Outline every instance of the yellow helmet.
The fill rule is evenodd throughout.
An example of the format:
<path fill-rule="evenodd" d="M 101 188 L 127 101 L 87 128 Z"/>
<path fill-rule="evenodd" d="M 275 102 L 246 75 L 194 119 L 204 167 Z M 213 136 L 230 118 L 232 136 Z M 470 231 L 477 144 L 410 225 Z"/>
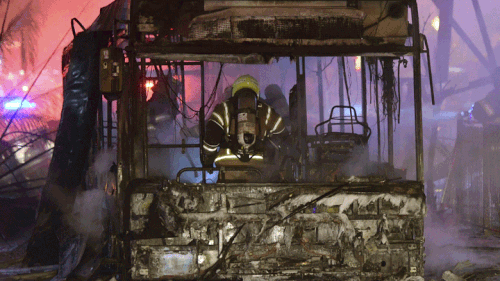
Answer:
<path fill-rule="evenodd" d="M 246 88 L 251 90 L 255 92 L 258 98 L 259 96 L 259 86 L 258 82 L 255 78 L 250 75 L 242 75 L 236 79 L 232 86 L 232 96 L 234 96 L 236 92 L 242 89 Z"/>

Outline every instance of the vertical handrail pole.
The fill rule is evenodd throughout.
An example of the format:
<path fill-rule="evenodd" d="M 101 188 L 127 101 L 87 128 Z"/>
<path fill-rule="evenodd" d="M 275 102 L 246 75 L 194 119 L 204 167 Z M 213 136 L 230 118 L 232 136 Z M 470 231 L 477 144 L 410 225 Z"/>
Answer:
<path fill-rule="evenodd" d="M 201 77 L 201 105 L 199 114 L 200 134 L 200 158 L 203 162 L 204 157 L 203 146 L 205 135 L 205 75 L 204 62 L 202 61 L 200 65 Z M 202 181 L 204 185 L 206 182 L 206 171 L 202 171 Z"/>
<path fill-rule="evenodd" d="M 112 148 L 112 128 L 113 124 L 112 120 L 112 102 L 111 100 L 107 100 L 107 146 L 108 148 Z"/>
<path fill-rule="evenodd" d="M 306 76 L 305 78 L 306 72 L 305 61 L 305 57 L 302 57 L 302 90 L 300 94 L 301 102 L 301 106 L 300 107 L 302 111 L 301 115 L 303 127 L 301 139 L 301 150 L 303 150 L 304 163 L 303 172 L 303 180 L 307 180 L 308 176 L 307 167 L 308 169 L 309 156 L 308 145 L 306 140 L 307 138 L 307 109 L 306 86 Z"/>
<path fill-rule="evenodd" d="M 343 57 L 338 57 L 338 61 L 339 85 L 338 90 L 339 88 L 339 105 L 341 106 L 340 113 L 340 124 L 341 122 L 340 130 L 342 133 L 345 132 L 345 123 L 344 125 L 345 119 L 345 114 L 343 106 L 345 105 L 344 96 L 344 76 L 343 78 L 344 73 L 343 70 L 344 66 Z"/>
<path fill-rule="evenodd" d="M 137 90 L 137 65 L 135 51 L 135 44 L 138 32 L 137 28 L 138 20 L 138 0 L 130 0 L 130 24 L 129 45 L 127 49 L 127 54 L 129 61 L 129 66 L 130 78 L 128 90 L 120 101 L 120 114 L 118 117 L 126 120 L 119 122 L 122 126 L 118 135 L 120 137 L 119 154 L 119 163 L 118 168 L 119 194 L 120 198 L 126 199 L 128 193 L 126 187 L 131 179 L 135 177 L 135 173 L 132 169 L 134 162 L 133 151 L 130 150 L 134 148 L 133 141 L 130 137 L 130 130 L 134 127 L 131 123 L 131 118 L 126 118 L 134 114 L 130 107 L 137 103 L 133 99 Z M 124 270 L 125 280 L 131 280 L 131 266 L 130 235 L 130 218 L 123 213 L 122 231 L 125 235 L 124 242 L 125 262 L 125 266 Z M 125 200 L 124 213 L 130 208 L 130 204 L 129 200 Z"/>
<path fill-rule="evenodd" d="M 187 108 L 186 103 L 187 105 L 186 97 L 185 78 L 185 73 L 184 60 L 179 63 L 181 63 L 180 68 L 181 66 L 181 76 L 182 82 L 181 86 L 182 96 L 182 107 L 183 119 L 182 117 L 183 123 L 183 128 L 186 128 L 186 120 L 185 116 L 187 116 Z"/>
<path fill-rule="evenodd" d="M 104 148 L 104 122 L 103 117 L 104 119 L 103 108 L 104 104 L 103 103 L 101 94 L 99 94 L 98 108 L 97 113 L 98 117 L 97 118 L 98 130 L 97 149 L 100 150 Z"/>
<path fill-rule="evenodd" d="M 297 88 L 297 108 L 298 132 L 299 138 L 298 140 L 301 154 L 300 173 L 299 179 L 303 181 L 306 180 L 307 176 L 306 168 L 308 160 L 307 158 L 308 153 L 307 149 L 308 149 L 306 140 L 307 136 L 307 112 L 305 90 L 305 57 L 296 57 L 296 66 Z"/>
<path fill-rule="evenodd" d="M 147 95 L 145 86 L 146 76 L 147 74 L 145 58 L 141 58 L 141 74 L 142 80 L 144 84 L 141 83 L 139 87 L 139 102 L 140 100 L 139 113 L 140 126 L 139 128 L 141 143 L 142 156 L 140 156 L 142 162 L 142 166 L 141 177 L 148 178 L 148 145 L 147 122 L 147 116 L 148 112 L 147 107 Z"/>
<path fill-rule="evenodd" d="M 318 88 L 318 95 L 319 111 L 319 115 L 320 123 L 324 121 L 325 120 L 324 115 L 324 104 L 323 83 L 323 77 L 322 79 L 323 73 L 321 61 L 321 57 L 317 57 L 317 68 Z M 320 134 L 323 135 L 324 133 L 324 126 L 320 126 Z"/>
<path fill-rule="evenodd" d="M 378 73 L 379 73 L 378 69 L 378 65 L 379 63 L 378 58 L 375 58 L 375 94 L 376 112 L 377 132 L 377 159 L 378 163 L 381 163 L 382 159 L 381 158 L 381 135 L 380 116 L 379 95 L 379 82 Z"/>
<path fill-rule="evenodd" d="M 420 55 L 421 49 L 421 45 L 419 29 L 419 18 L 416 0 L 412 0 L 411 2 L 412 23 L 413 29 L 413 61 L 414 83 L 414 103 L 415 125 L 416 169 L 416 180 L 422 183 L 424 182 L 424 168 L 423 135 L 422 99 L 421 78 L 421 60 Z"/>
<path fill-rule="evenodd" d="M 363 122 L 368 125 L 367 114 L 367 87 L 366 70 L 366 66 L 365 57 L 361 57 L 361 67 L 362 95 L 362 114 Z M 366 137 L 368 133 L 368 130 L 365 126 L 363 130 L 363 135 Z"/>

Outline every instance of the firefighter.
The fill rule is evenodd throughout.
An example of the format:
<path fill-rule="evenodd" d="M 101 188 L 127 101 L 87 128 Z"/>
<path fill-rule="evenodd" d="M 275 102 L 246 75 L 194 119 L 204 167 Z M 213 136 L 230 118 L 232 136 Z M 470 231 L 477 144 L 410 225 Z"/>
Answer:
<path fill-rule="evenodd" d="M 153 93 L 151 98 L 147 101 L 148 107 L 148 114 L 149 122 L 148 126 L 149 138 L 155 143 L 160 143 L 165 141 L 175 135 L 174 131 L 175 129 L 175 120 L 180 111 L 175 91 L 180 86 L 173 79 L 169 79 L 170 81 L 168 86 L 162 79 L 152 88 Z"/>
<path fill-rule="evenodd" d="M 281 116 L 271 107 L 259 98 L 259 85 L 257 80 L 249 75 L 244 75 L 236 79 L 232 86 L 232 96 L 227 100 L 216 106 L 207 124 L 203 148 L 205 156 L 203 162 L 204 167 L 213 167 L 213 163 L 218 167 L 229 167 L 242 169 L 238 171 L 228 170 L 219 174 L 219 179 L 228 182 L 248 182 L 267 181 L 276 175 L 277 168 L 274 163 L 274 155 L 278 147 L 273 148 L 271 137 L 276 136 L 282 137 L 286 135 L 285 125 Z M 259 169 L 262 173 L 256 173 L 249 170 L 242 170 L 243 167 Z"/>
<path fill-rule="evenodd" d="M 277 113 L 282 117 L 286 128 L 289 132 L 290 128 L 289 107 L 287 100 L 280 87 L 276 84 L 271 84 L 266 87 L 264 91 L 266 98 L 264 101 L 266 103 L 276 110 Z"/>

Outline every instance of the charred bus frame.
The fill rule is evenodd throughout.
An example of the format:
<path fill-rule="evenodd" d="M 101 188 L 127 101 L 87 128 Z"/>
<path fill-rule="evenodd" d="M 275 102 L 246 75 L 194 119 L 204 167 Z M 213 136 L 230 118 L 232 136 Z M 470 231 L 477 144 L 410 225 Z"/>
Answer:
<path fill-rule="evenodd" d="M 259 54 L 265 57 L 295 57 L 298 65 L 301 58 L 308 56 L 335 56 L 390 57 L 413 56 L 415 129 L 416 165 L 416 181 L 424 182 L 422 111 L 421 54 L 425 52 L 423 48 L 424 36 L 419 33 L 419 19 L 416 1 L 401 0 L 392 2 L 408 3 L 411 8 L 411 30 L 412 46 L 384 45 L 374 45 L 365 44 L 370 40 L 360 39 L 358 44 L 349 45 L 313 46 L 297 46 L 289 47 L 266 45 L 257 45 L 253 46 L 238 44 L 238 48 L 222 48 L 217 43 L 200 46 L 178 43 L 167 46 L 148 46 L 140 43 L 138 27 L 137 7 L 138 1 L 131 1 L 130 41 L 126 50 L 129 58 L 131 72 L 130 76 L 136 91 L 135 96 L 122 97 L 132 99 L 131 108 L 127 109 L 131 113 L 126 124 L 120 123 L 119 134 L 123 143 L 127 141 L 127 135 L 134 136 L 131 146 L 132 155 L 127 155 L 125 147 L 120 146 L 120 170 L 122 174 L 119 181 L 125 183 L 134 178 L 145 178 L 147 174 L 147 150 L 145 126 L 141 128 L 138 124 L 145 123 L 145 113 L 141 111 L 146 107 L 143 91 L 136 71 L 140 71 L 138 66 L 146 66 L 146 59 L 166 60 L 179 54 L 188 54 L 195 60 L 196 57 L 201 58 L 205 55 L 246 55 Z M 202 143 L 204 131 L 204 110 L 203 105 L 200 109 L 200 126 L 201 136 L 200 143 Z M 204 92 L 203 64 L 190 62 L 189 65 L 200 65 L 202 74 L 201 85 Z M 121 99 L 119 109 L 125 115 L 127 104 Z M 176 62 L 183 66 L 186 62 L 178 60 L 172 60 L 172 64 Z M 366 83 L 363 83 L 363 96 L 366 97 Z M 380 2 L 380 0 L 363 0 L 363 2 Z M 363 111 L 364 120 L 366 120 L 366 110 Z M 204 95 L 200 95 L 201 99 L 204 100 Z M 367 104 L 363 103 L 363 110 Z M 297 78 L 302 74 L 297 73 Z M 299 65 L 296 70 L 300 71 Z M 365 64 L 361 64 L 364 69 Z M 119 185 L 124 188 L 123 184 Z"/>
<path fill-rule="evenodd" d="M 130 233 L 131 221 L 131 204 L 133 193 L 156 193 L 159 187 L 148 180 L 148 148 L 152 146 L 147 143 L 146 120 L 146 99 L 140 73 L 145 74 L 145 65 L 153 61 L 158 62 L 162 61 L 183 66 L 188 64 L 200 66 L 201 78 L 201 90 L 199 115 L 200 143 L 195 145 L 156 145 L 156 147 L 165 147 L 199 148 L 201 155 L 205 125 L 205 76 L 204 61 L 225 56 L 226 60 L 243 63 L 247 60 L 260 59 L 265 62 L 274 57 L 293 57 L 296 62 L 296 73 L 299 98 L 299 133 L 307 126 L 306 120 L 305 65 L 305 57 L 312 56 L 320 57 L 327 56 L 363 56 L 362 73 L 363 122 L 367 121 L 367 105 L 366 66 L 364 62 L 366 57 L 379 57 L 396 58 L 404 56 L 412 56 L 413 60 L 416 170 L 416 180 L 409 184 L 405 194 L 414 194 L 423 192 L 424 171 L 423 152 L 421 61 L 421 54 L 426 52 L 423 47 L 424 37 L 419 32 L 419 18 L 416 0 L 397 0 L 389 2 L 400 3 L 410 8 L 412 21 L 409 36 L 412 40 L 410 45 L 384 44 L 375 44 L 369 39 L 338 39 L 336 43 L 329 45 L 311 45 L 281 46 L 270 44 L 248 44 L 211 42 L 201 45 L 182 41 L 160 46 L 144 44 L 144 36 L 139 29 L 139 1 L 131 0 L 131 17 L 129 25 L 129 45 L 126 49 L 129 65 L 132 90 L 124 93 L 118 102 L 118 192 L 120 200 L 123 200 L 123 222 L 126 274 L 129 278 L 133 278 L 129 270 L 132 268 L 132 238 Z M 299 145 L 305 159 L 307 148 L 306 135 Z M 307 182 L 306 168 L 302 167 L 298 182 Z M 384 187 L 385 180 L 379 184 L 381 192 L 393 192 L 393 187 Z M 410 266 L 412 274 L 423 274 L 423 264 L 417 269 Z M 419 224 L 418 238 L 423 235 L 423 219 Z M 196 186 L 196 190 L 204 190 L 206 185 L 204 181 Z M 346 5 L 357 5 L 357 1 L 346 1 Z M 361 2 L 384 2 L 379 0 L 365 0 Z M 204 176 L 207 169 L 197 168 L 193 170 L 201 170 Z M 423 255 L 421 244 L 418 255 Z M 244 184 L 244 188 L 251 188 L 250 184 Z M 393 145 L 389 138 L 389 148 Z M 224 252 L 224 246 L 218 253 Z M 218 188 L 221 192 L 226 188 Z M 226 48 L 232 46 L 238 48 Z"/>

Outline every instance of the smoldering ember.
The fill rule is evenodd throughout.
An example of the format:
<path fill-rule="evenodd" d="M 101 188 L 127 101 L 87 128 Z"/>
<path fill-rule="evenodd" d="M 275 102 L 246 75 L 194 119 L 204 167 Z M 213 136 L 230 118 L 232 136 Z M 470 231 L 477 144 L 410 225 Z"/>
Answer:
<path fill-rule="evenodd" d="M 500 4 L 493 0 L 139 0 L 0 0 L 0 280 L 342 280 L 347 281 L 500 280 Z"/>

